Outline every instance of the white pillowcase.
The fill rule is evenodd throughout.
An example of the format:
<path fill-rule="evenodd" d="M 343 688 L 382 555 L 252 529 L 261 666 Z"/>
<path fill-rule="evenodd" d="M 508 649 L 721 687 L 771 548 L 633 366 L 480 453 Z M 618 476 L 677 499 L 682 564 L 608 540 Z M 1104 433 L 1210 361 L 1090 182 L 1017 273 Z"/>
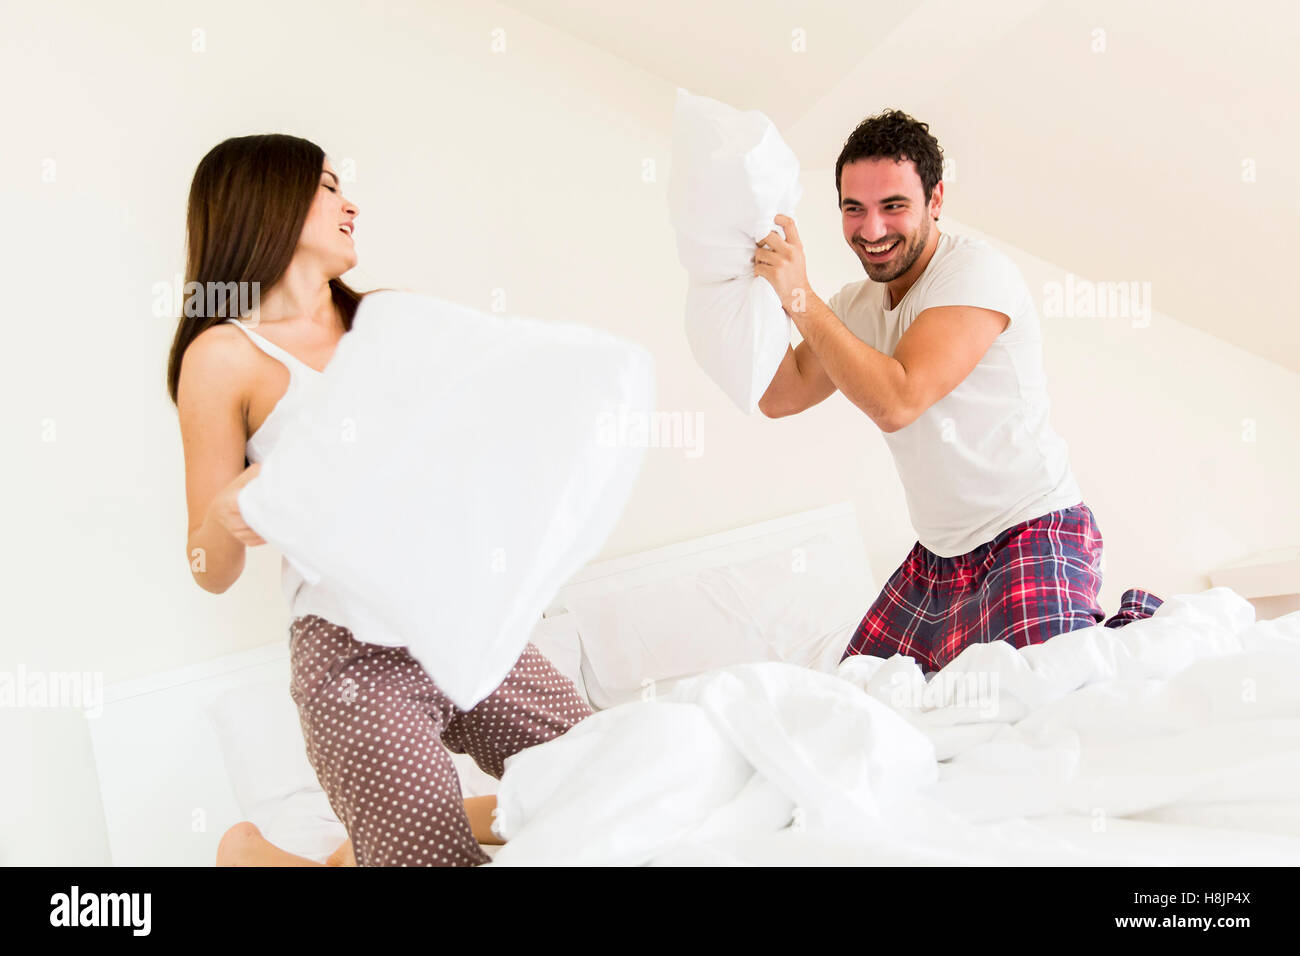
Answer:
<path fill-rule="evenodd" d="M 677 234 L 678 258 L 689 274 L 685 323 L 688 340 L 699 365 L 745 413 L 753 413 L 790 345 L 791 323 L 769 281 L 754 276 L 753 259 L 757 242 L 772 231 L 783 234 L 773 217 L 792 214 L 802 194 L 798 161 L 767 116 L 757 111 L 741 112 L 721 102 L 679 88 L 674 116 L 672 162 L 669 187 L 670 218 Z"/>
<path fill-rule="evenodd" d="M 287 679 L 277 681 L 261 681 L 227 690 L 206 707 L 206 714 L 215 729 L 231 786 L 244 819 L 251 821 L 271 843 L 292 853 L 322 862 L 347 838 L 346 830 L 333 812 L 307 758 L 297 710 L 289 694 Z"/>
<path fill-rule="evenodd" d="M 297 710 L 285 681 L 261 681 L 233 688 L 219 695 L 204 710 L 216 731 L 231 784 L 241 811 L 256 823 L 258 816 L 293 792 L 316 784 L 316 778 L 307 756 Z"/>
<path fill-rule="evenodd" d="M 863 574 L 823 532 L 795 545 L 761 557 L 681 575 L 640 586 L 568 599 L 569 611 L 576 617 L 583 650 L 583 680 L 592 705 L 602 709 L 640 698 L 663 695 L 681 678 L 724 666 L 751 661 L 782 661 L 832 673 L 873 596 L 869 574 Z"/>
<path fill-rule="evenodd" d="M 581 671 L 582 657 L 582 648 L 575 618 L 570 614 L 562 614 L 539 621 L 529 639 L 558 671 L 573 682 L 578 693 L 586 701 L 587 696 Z"/>
<path fill-rule="evenodd" d="M 487 314 L 420 294 L 383 291 L 367 295 L 329 364 L 253 480 L 242 488 L 237 503 L 248 524 L 348 609 L 339 623 L 367 643 L 406 647 L 456 705 L 467 710 L 496 688 L 514 664 L 542 611 L 561 585 L 599 550 L 624 508 L 644 453 L 611 427 L 621 414 L 648 415 L 655 405 L 652 360 L 641 346 L 577 324 Z"/>

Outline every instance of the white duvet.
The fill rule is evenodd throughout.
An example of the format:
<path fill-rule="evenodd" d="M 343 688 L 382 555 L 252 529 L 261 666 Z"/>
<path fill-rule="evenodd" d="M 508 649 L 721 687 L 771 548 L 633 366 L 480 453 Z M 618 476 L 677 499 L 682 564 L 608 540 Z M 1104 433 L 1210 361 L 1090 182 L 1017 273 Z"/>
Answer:
<path fill-rule="evenodd" d="M 599 711 L 563 736 L 510 758 L 501 784 L 496 828 L 508 840 L 493 865 L 576 864 L 1296 864 L 1300 855 L 1300 613 L 1256 623 L 1252 606 L 1228 588 L 1172 597 L 1151 617 L 1115 630 L 1096 625 L 1023 650 L 1003 643 L 972 646 L 927 682 L 911 658 L 846 660 L 833 676 L 781 663 L 755 663 L 712 671 L 680 683 L 668 695 Z"/>

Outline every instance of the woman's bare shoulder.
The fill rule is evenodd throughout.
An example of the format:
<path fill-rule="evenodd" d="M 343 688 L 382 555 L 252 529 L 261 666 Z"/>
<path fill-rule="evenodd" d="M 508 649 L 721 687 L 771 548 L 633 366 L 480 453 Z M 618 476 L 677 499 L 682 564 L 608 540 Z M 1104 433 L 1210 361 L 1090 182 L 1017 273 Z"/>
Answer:
<path fill-rule="evenodd" d="M 181 364 L 178 392 L 178 404 L 187 392 L 210 395 L 216 390 L 241 401 L 249 367 L 247 350 L 241 340 L 244 334 L 229 323 L 223 322 L 202 331 L 186 348 Z"/>

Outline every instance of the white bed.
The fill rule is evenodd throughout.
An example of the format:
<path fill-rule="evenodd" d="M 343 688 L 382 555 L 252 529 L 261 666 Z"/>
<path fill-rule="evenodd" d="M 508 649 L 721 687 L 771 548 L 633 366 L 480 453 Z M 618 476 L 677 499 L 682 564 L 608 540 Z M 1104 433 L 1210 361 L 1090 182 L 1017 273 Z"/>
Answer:
<path fill-rule="evenodd" d="M 220 836 L 234 823 L 251 819 L 276 845 L 321 861 L 346 837 L 307 764 L 295 709 L 288 695 L 288 640 L 105 688 L 103 715 L 89 724 L 114 865 L 213 865 Z M 587 566 L 558 593 L 532 636 L 535 643 L 586 693 L 579 638 L 568 604 L 750 561 L 774 557 L 807 563 L 809 585 L 835 588 L 839 593 L 837 633 L 825 636 L 824 645 L 842 644 L 875 592 L 852 504 L 845 502 Z M 480 771 L 468 757 L 455 756 L 466 795 L 494 793 L 498 782 Z M 816 568 L 833 564 L 833 575 L 815 575 Z M 608 703 L 598 685 L 595 707 Z M 816 545 L 816 553 L 806 554 L 808 542 Z"/>
<path fill-rule="evenodd" d="M 1241 595 L 1223 587 L 1170 597 L 1154 616 L 1113 630 L 1096 624 L 1023 649 L 1002 642 L 968 647 L 937 674 L 926 677 L 911 658 L 852 657 L 828 671 L 772 661 L 722 667 L 680 682 L 666 693 L 596 713 L 563 736 L 513 757 L 498 791 L 499 833 L 507 839 L 492 865 L 811 865 L 1296 865 L 1300 854 L 1300 612 L 1262 623 Z"/>
<path fill-rule="evenodd" d="M 909 658 L 837 660 L 875 591 L 851 503 L 840 504 L 591 565 L 560 589 L 532 638 L 599 710 L 563 737 L 513 757 L 500 784 L 457 757 L 466 794 L 499 793 L 506 844 L 492 864 L 884 864 L 969 863 L 1294 865 L 1300 855 L 1300 613 L 1258 623 L 1248 602 L 1227 587 L 1169 598 L 1156 616 L 1118 629 L 1088 628 L 1021 651 L 1004 644 L 975 646 L 928 681 Z M 90 725 L 115 865 L 212 865 L 220 835 L 234 822 L 250 818 L 279 846 L 321 860 L 345 837 L 309 770 L 287 685 L 287 645 L 277 644 L 106 689 L 103 716 Z"/>

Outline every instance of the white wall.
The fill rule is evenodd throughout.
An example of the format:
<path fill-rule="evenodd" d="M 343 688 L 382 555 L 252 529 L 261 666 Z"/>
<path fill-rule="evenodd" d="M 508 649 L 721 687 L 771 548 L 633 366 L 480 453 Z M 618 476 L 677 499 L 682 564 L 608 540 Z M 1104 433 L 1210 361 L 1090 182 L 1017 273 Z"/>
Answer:
<path fill-rule="evenodd" d="M 335 161 L 354 160 L 357 178 L 347 191 L 360 206 L 357 284 L 417 288 L 486 309 L 497 287 L 513 312 L 587 322 L 642 341 L 656 356 L 661 409 L 701 415 L 703 454 L 652 448 L 630 506 L 601 557 L 627 553 L 851 497 L 857 504 L 874 574 L 883 582 L 915 540 L 886 445 L 869 421 L 838 395 L 802 416 L 776 422 L 739 415 L 691 361 L 680 323 L 684 282 L 665 213 L 673 86 L 498 5 L 466 2 L 379 7 L 340 3 L 226 3 L 197 14 L 169 3 L 136 3 L 130 13 L 85 1 L 6 10 L 0 41 L 0 82 L 28 94 L 11 102 L 16 133 L 0 161 L 11 228 L 3 231 L 5 262 L 15 264 L 4 419 L 12 460 L 9 522 L 16 526 L 3 570 L 13 594 L 0 669 L 95 671 L 111 682 L 286 638 L 276 553 L 256 548 L 241 582 L 221 597 L 197 589 L 184 562 L 186 515 L 179 430 L 162 379 L 174 322 L 152 316 L 153 286 L 183 269 L 184 202 L 194 166 L 224 136 L 281 130 L 315 139 Z M 1146 330 L 1108 321 L 1044 320 L 1056 425 L 1070 443 L 1076 472 L 1107 539 L 1104 605 L 1112 607 L 1125 586 L 1144 586 L 1163 595 L 1204 588 L 1210 566 L 1300 537 L 1293 497 L 1300 377 L 1158 315 Z M 85 720 L 77 711 L 0 709 L 0 863 L 104 863 L 109 858 Z M 831 172 L 809 170 L 800 217 L 815 286 L 824 298 L 862 273 L 839 234 Z M 1037 289 L 1053 269 L 1009 248 Z M 505 29 L 506 52 L 492 53 L 493 28 Z M 1256 421 L 1256 441 L 1240 440 L 1243 418 Z M 205 30 L 205 52 L 190 49 L 195 28 Z M 41 181 L 42 162 L 56 162 L 54 182 Z"/>

